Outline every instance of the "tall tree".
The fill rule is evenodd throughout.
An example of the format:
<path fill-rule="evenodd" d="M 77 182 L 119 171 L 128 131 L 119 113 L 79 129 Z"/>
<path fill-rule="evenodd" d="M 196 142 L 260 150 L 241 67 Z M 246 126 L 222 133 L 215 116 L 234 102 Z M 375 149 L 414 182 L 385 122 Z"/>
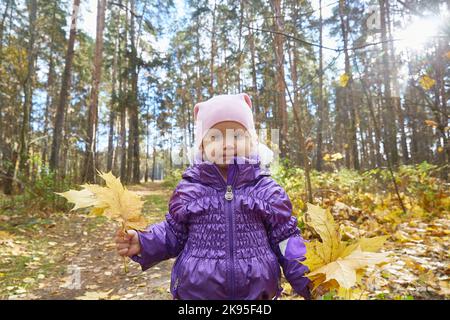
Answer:
<path fill-rule="evenodd" d="M 359 170 L 359 158 L 357 145 L 356 126 L 356 118 L 353 100 L 353 93 L 352 89 L 353 85 L 352 73 L 351 69 L 349 51 L 349 20 L 348 13 L 349 9 L 346 0 L 340 0 L 339 5 L 339 13 L 341 29 L 344 46 L 343 48 L 345 65 L 345 74 L 348 79 L 348 81 L 344 89 L 344 106 L 348 111 L 350 128 L 348 130 L 348 140 L 346 151 L 347 166 L 350 167 L 350 159 L 354 169 Z"/>
<path fill-rule="evenodd" d="M 285 84 L 284 57 L 284 38 L 283 34 L 284 30 L 283 15 L 281 8 L 281 0 L 271 0 L 271 2 L 274 18 L 274 28 L 275 32 L 274 39 L 275 65 L 276 69 L 276 73 L 275 73 L 277 90 L 276 99 L 278 107 L 278 119 L 280 143 L 280 157 L 284 159 L 287 155 L 287 129 L 288 125 L 287 120 L 287 112 Z"/>
<path fill-rule="evenodd" d="M 134 183 L 140 183 L 140 151 L 139 144 L 140 140 L 139 119 L 138 83 L 138 58 L 136 44 L 137 39 L 136 36 L 136 31 L 135 16 L 132 14 L 130 18 L 130 42 L 131 50 L 129 60 L 131 87 L 131 91 L 128 95 L 130 99 L 129 104 L 130 131 L 129 136 L 130 136 L 128 148 L 129 148 L 129 165 L 132 166 L 132 177 L 131 181 Z M 131 8 L 131 12 L 135 12 L 135 0 L 130 0 Z"/>
<path fill-rule="evenodd" d="M 96 39 L 94 62 L 94 67 L 90 103 L 88 118 L 88 125 L 86 146 L 84 180 L 87 182 L 96 182 L 95 161 L 95 151 L 96 147 L 95 142 L 97 133 L 98 105 L 99 87 L 101 79 L 102 64 L 103 58 L 103 36 L 105 20 L 106 0 L 97 0 L 97 16 Z"/>
<path fill-rule="evenodd" d="M 394 166 L 398 164 L 398 157 L 396 121 L 395 117 L 396 113 L 393 105 L 391 87 L 390 70 L 391 72 L 390 59 L 388 37 L 388 12 L 389 0 L 379 0 L 381 29 L 381 38 L 383 54 L 382 59 L 383 77 L 384 93 L 383 97 L 384 103 L 383 121 L 386 129 L 385 133 L 387 150 L 385 151 L 390 158 L 391 162 Z"/>
<path fill-rule="evenodd" d="M 65 65 L 62 80 L 58 106 L 56 112 L 53 135 L 52 146 L 50 161 L 50 170 L 57 171 L 59 164 L 59 157 L 61 145 L 63 137 L 63 131 L 65 114 L 67 106 L 67 100 L 68 100 L 71 81 L 72 66 L 74 53 L 74 47 L 77 30 L 77 18 L 80 4 L 80 0 L 74 0 L 73 4 L 71 20 L 69 37 L 65 61 Z"/>
<path fill-rule="evenodd" d="M 323 107 L 324 102 L 323 89 L 323 31 L 322 5 L 322 0 L 319 0 L 319 53 L 319 102 L 318 106 L 317 133 L 316 163 L 315 167 L 317 171 L 322 171 L 322 157 L 323 129 L 324 111 L 323 113 L 324 105 Z"/>
<path fill-rule="evenodd" d="M 20 138 L 19 165 L 19 169 L 22 173 L 25 181 L 29 176 L 29 141 L 30 117 L 32 110 L 33 87 L 33 83 L 35 75 L 36 47 L 35 48 L 36 30 L 37 0 L 28 0 L 27 4 L 29 15 L 29 38 L 27 48 L 27 73 L 24 85 L 24 93 L 23 114 Z"/>

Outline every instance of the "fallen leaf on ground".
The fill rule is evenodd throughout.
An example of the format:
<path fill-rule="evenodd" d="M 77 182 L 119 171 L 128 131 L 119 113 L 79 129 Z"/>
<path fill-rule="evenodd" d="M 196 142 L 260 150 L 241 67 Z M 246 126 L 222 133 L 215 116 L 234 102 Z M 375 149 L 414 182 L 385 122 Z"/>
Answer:
<path fill-rule="evenodd" d="M 307 248 L 306 259 L 303 263 L 308 267 L 310 271 L 307 275 L 313 283 L 313 293 L 320 286 L 324 289 L 330 290 L 342 288 L 346 289 L 350 289 L 360 282 L 365 267 L 374 265 L 388 261 L 388 253 L 376 253 L 382 246 L 389 236 L 382 236 L 370 238 L 363 238 L 348 242 L 342 241 L 336 224 L 329 210 L 308 203 L 307 219 L 307 224 L 321 237 L 322 243 L 316 240 L 304 243 Z M 337 294 L 343 294 L 345 298 L 352 295 L 349 291 L 341 290 Z"/>
<path fill-rule="evenodd" d="M 112 288 L 111 290 L 107 291 L 88 291 L 82 296 L 77 297 L 74 299 L 81 300 L 102 300 L 106 299 L 113 290 Z"/>

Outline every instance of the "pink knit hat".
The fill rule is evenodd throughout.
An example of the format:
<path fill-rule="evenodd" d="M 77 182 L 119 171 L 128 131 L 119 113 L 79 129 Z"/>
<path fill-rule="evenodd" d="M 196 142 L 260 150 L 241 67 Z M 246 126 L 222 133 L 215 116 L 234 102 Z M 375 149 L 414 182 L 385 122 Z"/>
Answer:
<path fill-rule="evenodd" d="M 245 93 L 239 93 L 241 94 L 221 95 L 215 96 L 204 102 L 197 103 L 194 108 L 195 130 L 195 135 L 194 150 L 198 151 L 202 142 L 202 141 L 208 130 L 218 123 L 225 121 L 236 121 L 245 127 L 253 138 L 257 137 L 254 123 L 252 109 L 252 103 L 249 96 Z"/>

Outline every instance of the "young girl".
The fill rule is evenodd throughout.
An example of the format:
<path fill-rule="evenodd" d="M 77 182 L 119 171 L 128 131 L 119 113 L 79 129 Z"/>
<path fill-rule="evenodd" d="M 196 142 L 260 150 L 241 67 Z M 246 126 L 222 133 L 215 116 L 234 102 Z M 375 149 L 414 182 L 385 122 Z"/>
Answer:
<path fill-rule="evenodd" d="M 233 95 L 220 95 L 195 105 L 194 114 L 196 124 L 193 163 L 186 169 L 169 202 L 169 210 L 164 221 L 150 226 L 143 232 L 131 230 L 124 236 L 118 231 L 116 239 L 118 253 L 139 263 L 144 271 L 166 259 L 177 257 L 173 267 L 170 288 L 174 299 L 239 299 L 258 300 L 277 299 L 283 290 L 280 284 L 280 264 L 286 278 L 297 293 L 310 300 L 310 281 L 303 275 L 308 269 L 302 263 L 306 250 L 300 231 L 297 227 L 297 218 L 291 215 L 292 207 L 290 200 L 284 189 L 272 179 L 262 163 L 254 126 L 251 99 L 245 93 Z"/>

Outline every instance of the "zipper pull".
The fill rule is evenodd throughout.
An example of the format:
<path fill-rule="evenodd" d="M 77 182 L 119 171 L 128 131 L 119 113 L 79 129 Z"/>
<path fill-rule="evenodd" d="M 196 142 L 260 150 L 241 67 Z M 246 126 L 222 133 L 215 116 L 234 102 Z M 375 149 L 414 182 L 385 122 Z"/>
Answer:
<path fill-rule="evenodd" d="M 225 194 L 225 199 L 229 201 L 231 201 L 233 198 L 232 186 L 230 185 L 228 185 L 227 188 L 227 190 Z"/>

